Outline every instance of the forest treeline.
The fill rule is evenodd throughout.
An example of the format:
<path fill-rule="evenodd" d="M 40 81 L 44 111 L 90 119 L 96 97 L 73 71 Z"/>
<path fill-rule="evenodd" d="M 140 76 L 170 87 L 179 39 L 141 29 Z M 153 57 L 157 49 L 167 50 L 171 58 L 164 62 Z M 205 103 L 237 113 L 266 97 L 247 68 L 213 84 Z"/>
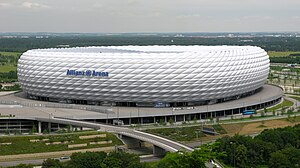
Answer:
<path fill-rule="evenodd" d="M 250 45 L 259 46 L 263 48 L 267 51 L 300 51 L 300 38 L 294 37 L 247 37 L 215 37 L 207 38 L 195 36 L 196 37 L 185 37 L 163 36 L 156 35 L 150 36 L 141 35 L 131 36 L 120 35 L 112 36 L 103 35 L 101 36 L 79 36 L 50 36 L 46 38 L 37 38 L 34 36 L 27 38 L 0 38 L 0 50 L 3 51 L 18 52 L 22 52 L 26 51 L 30 49 L 39 48 L 52 48 L 56 47 L 60 45 L 67 45 L 71 47 L 78 46 L 98 46 L 121 45 Z"/>

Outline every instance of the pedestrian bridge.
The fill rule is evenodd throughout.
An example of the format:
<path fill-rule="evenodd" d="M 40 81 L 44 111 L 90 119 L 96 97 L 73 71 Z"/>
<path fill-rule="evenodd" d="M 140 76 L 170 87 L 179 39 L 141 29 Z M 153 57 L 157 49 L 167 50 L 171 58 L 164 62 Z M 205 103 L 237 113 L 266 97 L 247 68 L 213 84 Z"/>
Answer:
<path fill-rule="evenodd" d="M 163 155 L 167 152 L 171 152 L 184 151 L 191 152 L 194 150 L 193 149 L 187 146 L 177 142 L 161 137 L 143 132 L 132 129 L 122 127 L 103 124 L 83 121 L 61 118 L 51 116 L 48 118 L 37 118 L 39 117 L 33 118 L 36 120 L 40 122 L 55 123 L 59 124 L 70 125 L 79 127 L 83 127 L 90 128 L 103 131 L 111 132 L 117 134 L 129 148 L 134 147 L 140 147 L 142 143 L 146 142 L 152 144 L 153 144 L 153 151 L 154 155 Z"/>

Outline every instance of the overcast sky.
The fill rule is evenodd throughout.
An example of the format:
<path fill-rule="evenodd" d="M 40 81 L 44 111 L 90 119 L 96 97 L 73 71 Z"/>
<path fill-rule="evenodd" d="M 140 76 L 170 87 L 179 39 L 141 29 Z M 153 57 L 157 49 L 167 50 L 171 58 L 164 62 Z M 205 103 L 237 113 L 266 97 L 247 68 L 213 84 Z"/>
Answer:
<path fill-rule="evenodd" d="M 238 32 L 295 31 L 300 32 L 300 0 L 0 0 L 0 32 L 93 32 L 102 33 L 151 32 Z"/>

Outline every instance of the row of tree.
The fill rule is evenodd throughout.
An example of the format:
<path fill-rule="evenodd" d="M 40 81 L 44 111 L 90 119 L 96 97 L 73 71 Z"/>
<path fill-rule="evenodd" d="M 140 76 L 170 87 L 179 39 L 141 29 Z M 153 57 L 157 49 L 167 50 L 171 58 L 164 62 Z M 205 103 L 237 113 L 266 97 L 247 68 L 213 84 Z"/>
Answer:
<path fill-rule="evenodd" d="M 126 153 L 127 152 L 110 152 L 112 153 L 98 152 L 74 153 L 70 156 L 71 160 L 66 162 L 61 162 L 56 159 L 48 159 L 43 162 L 42 167 L 45 168 L 206 168 L 206 164 L 212 159 L 223 156 L 223 153 L 215 152 L 214 153 L 211 149 L 215 147 L 212 145 L 204 145 L 200 150 L 196 150 L 191 153 L 186 152 L 168 153 L 162 160 L 155 164 L 141 163 L 138 155 Z M 26 165 L 22 164 L 14 167 L 15 168 L 28 168 L 33 166 L 31 165 Z"/>
<path fill-rule="evenodd" d="M 236 135 L 232 137 L 225 137 L 218 139 L 216 143 L 220 143 L 218 147 L 213 150 L 219 152 L 223 152 L 227 154 L 218 158 L 224 162 L 224 163 L 235 167 L 258 167 L 262 165 L 270 167 L 299 167 L 300 165 L 300 125 L 297 125 L 293 127 L 289 127 L 274 129 L 266 130 L 254 138 L 247 136 Z"/>
<path fill-rule="evenodd" d="M 299 64 L 300 62 L 300 58 L 298 55 L 297 57 L 293 56 L 286 56 L 284 57 L 270 57 L 270 62 L 273 63 L 284 63 L 295 64 L 295 63 Z"/>
<path fill-rule="evenodd" d="M 17 64 L 17 62 L 19 58 L 19 56 L 9 55 L 1 55 L 1 52 L 0 54 L 0 65 L 6 65 L 8 64 L 16 66 Z"/>
<path fill-rule="evenodd" d="M 15 71 L 11 71 L 7 72 L 0 72 L 0 83 L 3 82 L 1 83 L 10 82 L 16 82 L 17 80 L 17 72 Z"/>
<path fill-rule="evenodd" d="M 123 35 L 110 36 L 104 35 L 92 35 L 88 36 L 84 35 L 68 36 L 50 36 L 47 38 L 42 39 L 33 37 L 27 38 L 4 38 L 0 39 L 0 47 L 1 51 L 12 51 L 23 52 L 30 49 L 39 48 L 51 48 L 56 47 L 63 44 L 71 47 L 78 46 L 98 46 L 121 45 L 252 45 L 259 46 L 263 48 L 268 51 L 300 51 L 300 38 L 294 37 L 254 37 L 249 41 L 245 41 L 244 42 L 245 38 L 238 37 L 206 38 L 201 38 L 196 36 L 182 37 L 175 37 L 171 35 L 159 35 L 159 34 L 150 36 L 148 35 Z"/>
<path fill-rule="evenodd" d="M 214 143 L 210 145 L 203 145 L 201 148 L 190 153 L 186 152 L 169 153 L 160 161 L 158 163 L 153 165 L 140 163 L 140 158 L 136 155 L 123 152 L 113 152 L 109 153 L 101 152 L 97 152 L 75 153 L 71 155 L 71 160 L 67 162 L 62 163 L 57 160 L 51 159 L 45 160 L 42 166 L 44 168 L 67 168 L 71 167 L 76 168 L 94 168 L 98 167 L 105 168 L 180 168 L 204 168 L 213 160 L 217 159 L 228 165 L 235 167 L 240 167 L 244 168 L 251 167 L 266 167 L 287 168 L 300 167 L 300 124 L 293 127 L 289 127 L 266 130 L 260 134 L 253 138 L 249 136 L 236 135 L 232 137 L 224 137 L 219 139 Z M 31 165 L 20 165 L 16 167 L 25 167 Z"/>

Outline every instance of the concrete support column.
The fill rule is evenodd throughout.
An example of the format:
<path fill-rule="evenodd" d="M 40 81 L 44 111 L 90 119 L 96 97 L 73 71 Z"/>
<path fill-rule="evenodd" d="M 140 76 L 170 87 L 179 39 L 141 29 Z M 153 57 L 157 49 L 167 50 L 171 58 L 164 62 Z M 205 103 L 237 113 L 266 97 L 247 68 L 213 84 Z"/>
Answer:
<path fill-rule="evenodd" d="M 157 146 L 153 145 L 153 155 L 156 156 L 164 156 L 166 153 L 167 152 L 163 149 Z"/>
<path fill-rule="evenodd" d="M 233 109 L 231 111 L 233 116 Z"/>
<path fill-rule="evenodd" d="M 51 122 L 48 122 L 48 128 L 50 134 L 51 131 Z"/>
<path fill-rule="evenodd" d="M 119 135 L 119 138 L 121 138 L 123 142 L 124 142 L 128 149 L 129 148 L 140 148 L 143 144 L 144 143 L 139 140 L 134 138 L 133 138 L 123 135 Z"/>
<path fill-rule="evenodd" d="M 167 117 L 165 115 L 164 119 L 165 117 L 165 124 L 167 121 Z"/>
<path fill-rule="evenodd" d="M 143 124 L 143 117 L 141 117 L 141 124 Z"/>
<path fill-rule="evenodd" d="M 175 124 L 177 122 L 177 118 L 175 114 L 174 119 Z"/>
<path fill-rule="evenodd" d="M 185 123 L 186 119 L 186 115 L 183 115 L 183 120 Z"/>
<path fill-rule="evenodd" d="M 42 125 L 40 121 L 38 123 L 38 133 L 41 134 L 42 132 L 42 130 L 41 125 Z"/>

